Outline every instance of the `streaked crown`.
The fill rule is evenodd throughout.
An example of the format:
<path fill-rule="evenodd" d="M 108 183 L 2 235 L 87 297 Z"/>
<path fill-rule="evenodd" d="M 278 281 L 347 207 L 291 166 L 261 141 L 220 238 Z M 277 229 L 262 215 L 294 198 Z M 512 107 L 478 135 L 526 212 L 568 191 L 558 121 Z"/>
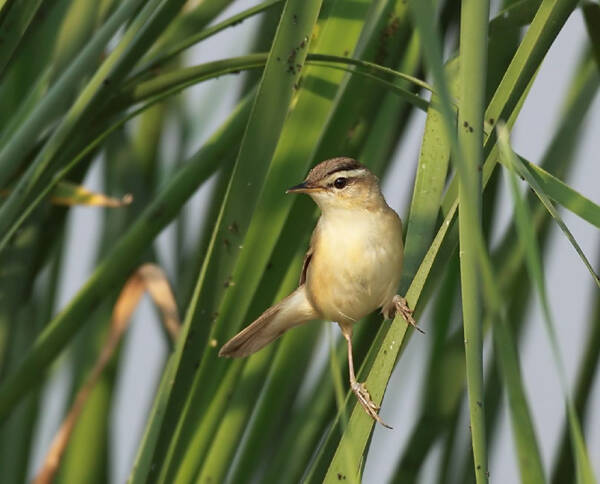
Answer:
<path fill-rule="evenodd" d="M 340 177 L 351 178 L 361 178 L 365 176 L 372 175 L 368 169 L 357 161 L 351 158 L 345 157 L 338 157 L 323 161 L 310 170 L 305 181 L 308 186 L 327 186 L 331 182 Z"/>
<path fill-rule="evenodd" d="M 304 182 L 288 189 L 287 193 L 308 193 L 324 211 L 331 208 L 370 209 L 387 206 L 381 194 L 377 177 L 364 166 L 354 159 L 347 157 L 337 157 L 322 162 L 315 166 L 308 174 Z"/>

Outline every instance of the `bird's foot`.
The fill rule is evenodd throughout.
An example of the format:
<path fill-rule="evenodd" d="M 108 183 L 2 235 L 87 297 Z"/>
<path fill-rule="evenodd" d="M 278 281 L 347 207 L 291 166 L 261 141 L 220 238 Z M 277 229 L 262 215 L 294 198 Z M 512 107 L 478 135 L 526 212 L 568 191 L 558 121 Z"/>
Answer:
<path fill-rule="evenodd" d="M 422 329 L 418 327 L 416 322 L 413 316 L 413 310 L 409 307 L 407 302 L 405 298 L 398 295 L 393 297 L 393 303 L 395 307 L 396 314 L 400 313 L 407 323 L 423 334 L 426 334 Z"/>
<path fill-rule="evenodd" d="M 378 414 L 380 407 L 373 402 L 369 393 L 364 383 L 360 383 L 355 381 L 351 383 L 352 390 L 355 394 L 359 402 L 367 414 L 383 426 L 389 429 L 392 429 L 392 427 L 388 425 L 382 420 Z"/>

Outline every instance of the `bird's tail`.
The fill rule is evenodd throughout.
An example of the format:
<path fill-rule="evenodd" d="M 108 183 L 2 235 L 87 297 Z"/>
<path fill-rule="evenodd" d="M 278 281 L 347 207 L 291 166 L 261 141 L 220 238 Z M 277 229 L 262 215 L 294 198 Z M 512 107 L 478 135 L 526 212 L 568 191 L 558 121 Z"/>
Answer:
<path fill-rule="evenodd" d="M 304 322 L 318 318 L 318 315 L 307 298 L 305 285 L 301 285 L 295 291 L 275 305 L 268 309 L 257 319 L 227 342 L 219 351 L 219 356 L 232 357 L 245 357 L 259 350 L 283 334 L 287 330 Z"/>

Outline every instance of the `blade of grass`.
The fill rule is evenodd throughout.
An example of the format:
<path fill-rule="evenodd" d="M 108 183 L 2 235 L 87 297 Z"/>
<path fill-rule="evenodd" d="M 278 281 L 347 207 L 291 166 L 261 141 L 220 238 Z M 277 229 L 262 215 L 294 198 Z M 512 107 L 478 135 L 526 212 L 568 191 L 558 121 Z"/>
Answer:
<path fill-rule="evenodd" d="M 176 215 L 181 207 L 202 183 L 217 169 L 222 157 L 232 156 L 250 110 L 250 98 L 246 98 L 203 148 L 188 160 L 181 169 L 146 209 L 143 214 L 98 266 L 88 281 L 66 308 L 62 311 L 49 323 L 28 352 L 15 372 L 6 377 L 0 386 L 0 421 L 5 420 L 13 407 L 21 396 L 37 384 L 41 377 L 39 369 L 46 367 L 60 352 L 86 320 L 86 316 L 96 307 L 102 299 L 134 266 L 138 257 L 152 242 L 154 238 Z"/>
<path fill-rule="evenodd" d="M 0 250 L 5 247 L 9 240 L 31 212 L 41 201 L 54 185 L 60 181 L 85 155 L 102 142 L 105 137 L 122 124 L 161 100 L 193 84 L 229 73 L 236 73 L 240 70 L 258 68 L 262 67 L 266 58 L 266 54 L 255 54 L 243 57 L 218 61 L 187 69 L 163 76 L 153 82 L 143 83 L 139 89 L 135 89 L 118 97 L 109 107 L 108 111 L 117 111 L 125 108 L 125 105 L 134 104 L 143 100 L 151 99 L 147 105 L 125 116 L 100 135 L 68 164 L 58 171 L 46 185 L 18 216 L 13 221 L 0 240 Z M 367 73 L 354 70 L 353 73 L 371 78 L 384 85 L 417 107 L 424 109 L 428 106 L 427 102 L 401 86 L 374 77 Z M 364 64 L 374 66 L 378 70 L 387 73 L 391 72 L 398 78 L 408 80 L 419 87 L 423 82 L 409 75 L 369 63 Z M 356 60 L 333 56 L 326 56 L 329 60 L 334 59 L 340 63 L 358 64 Z M 309 59 L 314 55 L 308 54 Z M 317 57 L 323 58 L 321 54 Z M 309 64 L 314 63 L 309 60 Z"/>
<path fill-rule="evenodd" d="M 185 452 L 193 452 L 192 437 L 199 438 L 198 445 L 203 446 L 203 435 L 193 435 L 196 427 L 193 423 L 202 417 L 203 401 L 210 398 L 210 390 L 204 378 L 207 366 L 213 365 L 217 351 L 205 351 L 208 329 L 205 312 L 211 301 L 218 301 L 229 285 L 233 267 L 241 248 L 240 242 L 248 230 L 249 218 L 256 204 L 293 96 L 294 87 L 300 75 L 297 65 L 303 64 L 307 51 L 307 39 L 312 30 L 321 6 L 320 0 L 305 2 L 290 0 L 284 8 L 278 29 L 269 55 L 231 179 L 196 288 L 185 318 L 184 340 L 189 341 L 184 350 L 184 342 L 179 347 L 174 356 L 178 369 L 170 399 L 169 421 L 150 420 L 149 426 L 161 425 L 162 431 L 153 460 L 156 464 L 156 469 L 149 478 L 170 481 L 174 479 L 187 481 L 194 478 L 202 453 L 194 454 L 194 459 L 185 459 Z M 188 361 L 196 361 L 202 355 L 198 372 Z M 222 241 L 231 237 L 233 242 L 227 245 Z M 290 61 L 290 51 L 295 52 Z M 220 368 L 225 368 L 221 361 Z"/>
<path fill-rule="evenodd" d="M 432 104 L 428 109 L 423 138 L 419 155 L 416 178 L 413 191 L 406 231 L 402 277 L 400 287 L 401 292 L 406 291 L 420 264 L 428 246 L 433 238 L 442 195 L 445 185 L 450 157 L 450 149 L 443 126 L 440 112 L 438 107 Z M 449 78 L 456 80 L 456 74 L 451 74 L 452 70 L 456 71 L 456 63 L 446 69 Z M 453 87 L 457 86 L 452 82 Z"/>
<path fill-rule="evenodd" d="M 588 53 L 582 60 L 573 77 L 564 103 L 562 119 L 554 134 L 541 162 L 543 168 L 564 177 L 575 160 L 574 155 L 585 116 L 598 89 L 598 78 L 595 66 Z M 524 253 L 513 226 L 510 226 L 494 256 L 494 267 L 502 267 L 498 278 L 501 289 L 510 302 L 508 317 L 516 337 L 523 332 L 528 321 L 525 317 L 531 290 L 527 280 L 527 273 L 523 263 Z M 491 439 L 498 424 L 502 397 L 498 372 L 492 368 L 486 384 L 486 402 L 489 403 L 486 414 Z M 538 203 L 535 195 L 532 191 L 528 196 L 528 202 L 534 212 L 534 226 L 541 244 L 546 244 L 551 220 L 544 207 Z M 471 482 L 472 459 L 463 459 L 458 482 Z M 461 454 L 466 457 L 468 449 Z"/>
<path fill-rule="evenodd" d="M 556 222 L 577 253 L 584 264 L 592 276 L 596 284 L 600 288 L 600 278 L 583 252 L 581 248 L 564 222 L 562 218 L 550 200 L 549 196 L 545 193 L 543 189 L 522 161 L 517 157 L 513 164 L 519 175 L 524 178 L 534 191 L 544 206 Z M 505 166 L 510 162 L 504 156 L 501 160 Z"/>
<path fill-rule="evenodd" d="M 127 81 L 142 77 L 147 73 L 164 65 L 186 49 L 228 28 L 239 24 L 245 20 L 253 16 L 261 13 L 275 6 L 283 3 L 283 0 L 268 0 L 245 10 L 219 23 L 204 29 L 197 33 L 187 36 L 183 39 L 177 42 L 172 42 L 157 49 L 159 51 L 155 54 L 143 64 L 136 69 L 132 77 Z"/>
<path fill-rule="evenodd" d="M 188 3 L 186 4 L 192 8 L 187 8 L 178 16 L 173 21 L 159 38 L 156 43 L 148 53 L 148 57 L 152 55 L 156 52 L 160 52 L 165 46 L 176 44 L 203 29 L 233 2 L 233 0 L 203 0 L 202 2 Z"/>
<path fill-rule="evenodd" d="M 236 284 L 228 290 L 214 328 L 221 328 L 224 322 L 232 326 L 241 322 L 247 301 L 251 300 L 256 281 L 256 276 L 260 275 L 268 260 L 268 253 L 264 249 L 271 246 L 271 240 L 274 242 L 280 228 L 281 215 L 284 207 L 280 201 L 281 196 L 280 187 L 292 184 L 304 175 L 302 171 L 295 175 L 291 172 L 285 182 L 277 181 L 266 185 L 273 187 L 257 207 L 258 221 L 259 225 L 251 225 L 248 237 L 242 242 L 247 255 L 242 254 L 241 258 L 232 276 Z M 302 90 L 297 110 L 292 113 L 288 121 L 289 131 L 284 127 L 283 140 L 291 133 L 300 128 L 293 125 L 295 129 L 291 130 L 292 122 L 297 120 L 304 123 L 306 112 L 311 105 L 303 102 L 305 95 Z M 313 126 L 318 129 L 317 119 L 320 112 L 325 116 L 330 105 L 329 96 L 319 98 L 310 92 L 306 92 L 313 103 L 318 102 L 318 107 L 313 105 L 310 114 Z M 334 52 L 340 49 L 337 30 L 327 24 L 319 45 L 321 50 L 333 39 L 332 48 Z M 350 32 L 347 21 L 342 21 L 339 26 L 345 33 L 346 47 L 351 40 Z M 306 143 L 304 148 L 294 150 L 294 159 L 299 159 L 301 154 L 312 145 Z M 318 76 L 323 79 L 326 73 L 328 79 L 339 79 L 339 74 L 324 72 Z M 309 84 L 313 72 L 318 73 L 316 69 L 307 71 L 305 87 Z M 219 342 L 227 334 L 222 330 L 225 335 L 220 337 L 215 331 L 215 337 Z M 322 155 L 311 155 L 311 158 L 321 159 Z M 339 114 L 336 110 L 334 114 L 329 114 L 330 118 Z M 297 144 L 297 137 L 293 136 L 293 144 Z M 283 159 L 289 160 L 289 156 L 279 155 Z M 331 122 L 330 126 L 337 127 L 337 123 Z M 355 34 L 357 38 L 360 30 L 356 29 Z M 274 164 L 280 159 L 277 154 Z M 329 18 L 336 18 L 333 12 Z M 329 130 L 323 136 L 329 136 Z M 202 438 L 211 438 L 208 434 Z M 254 232 L 252 227 L 259 227 Z M 315 137 L 319 133 L 315 129 Z M 275 215 L 274 207 L 278 207 Z M 321 141 L 325 147 L 328 144 Z M 380 15 L 384 20 L 386 16 Z M 339 8 L 344 8 L 342 3 Z"/>
<path fill-rule="evenodd" d="M 586 25 L 586 29 L 589 36 L 593 54 L 599 70 L 600 68 L 600 6 L 596 3 L 589 1 L 585 1 L 582 6 L 582 10 L 584 15 L 584 20 Z"/>
<path fill-rule="evenodd" d="M 458 144 L 452 140 L 454 127 L 449 104 L 449 97 L 442 72 L 440 52 L 426 46 L 426 54 L 432 67 L 437 89 L 441 97 L 444 122 L 459 176 L 459 227 L 461 274 L 461 290 L 463 302 L 463 317 L 468 390 L 475 477 L 477 482 L 487 482 L 489 475 L 487 471 L 487 445 L 485 435 L 485 419 L 483 397 L 483 370 L 481 306 L 478 301 L 482 293 L 490 311 L 496 320 L 496 333 L 503 336 L 501 344 L 497 345 L 504 377 L 511 397 L 511 407 L 523 478 L 539 482 L 544 482 L 540 456 L 520 377 L 516 351 L 511 343 L 502 311 L 502 300 L 488 255 L 480 225 L 480 207 L 481 181 L 479 168 L 483 160 L 482 144 L 483 138 L 483 106 L 485 94 L 485 77 L 480 74 L 485 71 L 488 5 L 463 3 L 461 22 L 461 106 L 459 112 Z M 414 8 L 417 25 L 423 34 L 435 39 L 430 14 L 420 3 L 418 8 Z"/>
<path fill-rule="evenodd" d="M 267 60 L 267 53 L 257 53 L 238 57 L 220 60 L 196 66 L 184 68 L 161 74 L 149 80 L 139 80 L 127 85 L 111 102 L 110 111 L 117 111 L 124 107 L 144 100 L 152 96 L 176 87 L 180 89 L 199 82 L 232 73 L 236 74 L 242 70 L 262 68 Z M 352 65 L 361 69 L 351 71 L 360 75 L 371 76 L 370 71 L 374 72 L 381 76 L 390 76 L 397 79 L 406 81 L 417 87 L 432 91 L 431 86 L 416 77 L 383 66 L 359 59 L 333 55 L 309 53 L 306 59 L 307 64 L 332 65 Z M 388 83 L 396 90 L 405 94 L 408 100 L 414 98 L 414 94 L 399 86 Z"/>
<path fill-rule="evenodd" d="M 132 63 L 146 50 L 165 24 L 175 15 L 184 0 L 149 0 L 140 11 L 124 34 L 120 42 L 104 61 L 84 88 L 64 117 L 25 172 L 19 179 L 10 196 L 0 208 L 0 232 L 4 233 L 19 217 L 22 205 L 32 196 L 40 179 L 50 169 L 52 162 L 64 147 L 76 126 L 84 119 L 90 120 L 95 115 L 94 110 L 104 103 L 104 98 L 111 88 L 111 83 L 118 83 L 132 67 Z M 0 167 L 4 162 L 12 144 L 0 153 Z M 9 160 L 14 164 L 20 161 Z"/>
<path fill-rule="evenodd" d="M 532 227 L 531 215 L 519 192 L 516 180 L 515 171 L 522 172 L 524 165 L 519 166 L 519 161 L 512 151 L 510 146 L 508 130 L 501 124 L 498 128 L 498 136 L 503 158 L 509 169 L 509 178 L 515 206 L 517 230 L 526 250 L 526 262 L 529 274 L 535 285 L 541 302 L 546 327 L 565 400 L 576 466 L 576 479 L 578 483 L 593 483 L 595 480 L 578 418 L 569 390 L 560 349 L 555 331 L 554 324 L 546 291 L 542 264 Z"/>
<path fill-rule="evenodd" d="M 361 80 L 358 84 L 351 78 L 345 90 L 321 142 L 322 147 L 314 158 L 321 159 L 336 155 L 339 151 L 328 153 L 332 143 L 347 154 L 368 163 L 373 172 L 380 174 L 384 172 L 384 167 L 389 160 L 394 140 L 405 125 L 410 107 L 393 94 L 389 93 L 383 98 L 374 97 Z M 333 393 L 326 389 L 330 378 L 328 369 L 323 367 L 317 397 L 306 402 L 299 411 L 303 416 L 290 418 L 287 411 L 271 424 L 276 425 L 281 421 L 310 421 L 310 425 L 288 430 L 283 438 L 284 444 L 270 451 L 277 453 L 275 458 L 261 461 L 251 458 L 262 450 L 269 451 L 264 444 L 252 454 L 242 451 L 243 459 L 249 464 L 241 465 L 232 482 L 236 482 L 244 476 L 253 475 L 261 476 L 262 466 L 268 464 L 270 469 L 266 481 L 281 480 L 294 483 L 300 479 L 302 472 L 319 441 L 321 429 L 327 426 L 334 411 Z M 308 217 L 313 210 L 312 206 L 299 210 L 293 208 L 276 249 L 273 253 L 277 260 L 287 260 L 285 247 L 293 245 L 298 238 L 294 233 L 294 229 L 301 225 L 300 231 L 306 233 L 314 226 L 315 217 Z M 369 331 L 355 334 L 355 355 L 358 362 L 365 351 L 360 349 L 370 342 L 372 333 L 379 323 L 379 317 L 358 325 Z M 407 51 L 400 65 L 402 71 L 413 73 L 418 69 L 419 57 L 418 43 L 411 40 Z M 396 2 L 396 13 L 391 15 L 389 23 L 383 27 L 388 32 L 389 25 L 402 25 L 407 12 L 399 8 L 401 4 Z M 372 122 L 368 111 L 382 101 L 380 111 Z M 345 347 L 340 347 L 337 355 L 343 368 L 346 364 Z M 371 130 L 361 135 L 360 129 L 355 129 L 357 120 Z M 291 451 L 296 456 L 292 464 L 286 457 Z M 270 408 L 263 405 L 260 409 L 270 415 Z M 289 365 L 294 365 L 294 357 L 288 357 Z M 395 37 L 386 37 L 394 46 Z M 360 153 L 361 136 L 365 143 Z M 248 440 L 248 448 L 257 440 Z M 257 469 L 253 473 L 246 470 L 250 468 Z M 381 139 L 381 133 L 385 133 L 386 139 Z M 356 102 L 357 95 L 363 102 Z M 379 43 L 376 50 L 383 49 Z M 273 375 L 278 370 L 273 367 Z M 263 436 L 261 442 L 269 437 Z M 373 40 L 381 37 L 374 35 Z M 257 435 L 262 433 L 257 429 Z M 340 146 L 340 139 L 344 140 Z"/>
<path fill-rule="evenodd" d="M 416 423 L 403 453 L 397 461 L 394 476 L 394 482 L 415 482 L 430 448 L 435 440 L 440 434 L 439 430 L 455 413 L 462 400 L 465 370 L 463 337 L 459 334 L 453 338 L 449 338 L 450 326 L 459 303 L 458 294 L 459 267 L 458 258 L 454 257 L 450 262 L 435 302 L 432 319 L 433 338 L 425 381 L 427 382 L 421 398 L 422 412 Z M 461 385 L 454 386 L 449 383 L 461 380 Z"/>
<path fill-rule="evenodd" d="M 426 391 L 428 396 L 423 396 L 422 414 L 414 428 L 402 456 L 398 461 L 395 480 L 415 479 L 423 462 L 427 457 L 429 449 L 447 428 L 452 435 L 451 425 L 455 424 L 457 412 L 460 404 L 464 386 L 464 377 L 452 379 L 436 375 L 445 367 L 435 363 L 443 357 L 435 349 L 430 352 L 428 385 Z M 501 78 L 518 46 L 520 27 L 532 20 L 536 9 L 531 10 L 531 5 L 538 6 L 540 1 L 527 1 L 513 2 L 490 22 L 490 32 L 488 46 L 488 65 L 487 90 L 489 99 L 500 82 Z M 464 337 L 457 336 L 442 351 L 450 353 L 448 357 L 452 362 L 458 355 L 464 361 Z M 418 266 L 410 271 L 411 252 L 410 247 L 410 234 L 407 234 L 405 249 L 405 264 L 403 270 L 403 279 L 412 280 Z M 447 62 L 446 68 L 448 83 L 455 98 L 458 57 Z M 445 462 L 440 469 L 441 475 L 449 474 L 447 468 L 450 462 L 450 450 L 453 446 L 453 438 L 449 437 L 446 441 L 448 446 L 445 455 Z M 433 403 L 443 401 L 440 391 L 458 396 L 452 400 L 454 405 L 447 409 Z M 492 206 L 493 202 L 485 199 L 495 196 L 488 188 L 484 193 L 483 208 Z M 427 144 L 428 150 L 434 153 L 439 149 L 440 142 L 436 139 Z M 483 213 L 484 233 L 487 220 L 493 221 L 493 215 Z M 440 132 L 444 134 L 440 112 L 437 117 Z M 432 120 L 427 118 L 424 139 L 429 135 L 428 125 Z M 450 146 L 445 142 L 445 157 L 449 158 Z M 441 377 L 444 383 L 443 389 L 435 384 Z M 428 244 L 424 244 L 416 250 L 424 250 Z M 504 14 L 508 14 L 508 20 L 504 20 Z M 426 145 L 425 139 L 423 144 L 424 150 Z M 450 316 L 444 312 L 445 317 Z"/>
<path fill-rule="evenodd" d="M 33 484 L 52 484 L 65 450 L 77 422 L 94 388 L 97 384 L 104 370 L 112 358 L 136 308 L 144 292 L 148 292 L 156 306 L 160 309 L 162 315 L 161 320 L 174 340 L 179 330 L 179 319 L 175 302 L 169 283 L 163 271 L 157 266 L 153 264 L 144 264 L 136 270 L 123 287 L 114 308 L 110 324 L 110 329 L 99 355 L 88 377 L 78 392 L 68 413 L 57 432 L 47 453 L 41 468 L 33 480 Z"/>
<path fill-rule="evenodd" d="M 547 50 L 577 3 L 572 0 L 557 1 L 544 0 L 507 70 L 486 111 L 486 118 L 488 125 L 493 126 L 499 115 L 508 117 L 511 124 L 520 110 L 520 102 Z M 446 259 L 452 252 L 451 248 L 456 242 L 457 232 L 450 229 L 450 236 L 445 240 L 448 230 L 453 223 L 457 207 L 457 180 L 453 180 L 444 198 L 442 207 L 445 220 L 438 232 L 406 295 L 409 305 L 418 310 L 417 302 L 433 268 L 443 266 Z M 405 324 L 394 321 L 387 332 L 385 343 L 393 349 L 385 353 L 381 350 L 372 366 L 367 379 L 367 385 L 375 402 L 379 402 L 399 351 L 405 334 Z M 485 149 L 486 162 L 483 173 L 483 184 L 486 184 L 497 160 L 493 137 L 487 137 Z M 360 431 L 359 435 L 353 433 L 353 440 L 360 445 L 365 445 L 373 422 L 360 421 L 352 422 L 353 418 L 361 419 L 361 410 L 355 407 L 350 423 L 349 428 L 364 426 L 370 427 Z M 321 452 L 319 457 L 312 466 L 311 475 L 318 479 L 319 468 L 332 450 Z M 376 387 L 382 389 L 375 392 Z"/>
<path fill-rule="evenodd" d="M 574 402 L 576 413 L 584 418 L 589 409 L 590 399 L 597 370 L 600 359 L 600 327 L 597 323 L 600 319 L 600 298 L 595 298 L 594 307 L 590 310 L 589 328 L 584 351 L 577 373 Z M 573 455 L 569 432 L 569 425 L 567 421 L 563 426 L 561 434 L 559 450 L 555 459 L 551 482 L 557 484 L 567 481 L 574 474 Z M 594 286 L 594 294 L 598 291 Z"/>
<path fill-rule="evenodd" d="M 458 116 L 458 140 L 463 152 L 452 151 L 455 158 L 464 155 L 463 167 L 459 184 L 459 243 L 462 308 L 463 317 L 467 386 L 476 483 L 488 482 L 488 456 L 485 425 L 485 410 L 483 376 L 483 328 L 480 282 L 476 260 L 476 237 L 481 234 L 481 173 L 479 168 L 483 165 L 483 132 L 486 86 L 489 1 L 473 2 L 469 0 L 463 0 L 461 4 L 460 45 L 460 74 L 461 98 Z M 438 69 L 441 74 L 441 54 L 437 53 L 439 65 Z M 437 79 L 439 84 L 444 83 L 442 75 Z M 461 172 L 461 163 L 456 162 L 457 170 Z M 430 53 L 428 61 L 432 63 Z"/>
<path fill-rule="evenodd" d="M 0 151 L 0 186 L 5 186 L 7 181 L 11 177 L 31 148 L 32 140 L 36 139 L 38 135 L 51 121 L 55 119 L 57 110 L 64 109 L 64 99 L 70 92 L 74 90 L 83 77 L 89 73 L 96 64 L 97 60 L 107 43 L 121 25 L 130 18 L 143 2 L 139 0 L 129 0 L 122 3 L 119 8 L 109 19 L 86 46 L 48 93 L 34 111 Z"/>
<path fill-rule="evenodd" d="M 261 389 L 267 371 L 271 362 L 281 350 L 282 342 L 277 349 L 277 354 L 274 346 L 251 356 L 245 363 L 242 374 L 234 390 L 230 402 L 223 403 L 229 407 L 227 412 L 223 418 L 215 417 L 221 422 L 208 452 L 204 463 L 198 473 L 197 482 L 223 482 L 230 465 L 241 434 L 249 418 L 252 408 L 248 403 L 256 400 Z M 270 302 L 277 302 L 294 290 L 297 285 L 298 275 L 298 268 L 301 264 L 304 257 L 303 251 L 296 253 L 295 264 L 291 264 L 276 293 L 275 298 Z M 211 406 L 223 404 L 212 401 Z M 262 291 L 260 299 L 268 299 L 262 296 Z"/>
<path fill-rule="evenodd" d="M 600 228 L 600 206 L 587 198 L 556 177 L 539 166 L 528 161 L 522 157 L 518 157 L 531 174 L 547 197 L 553 200 L 596 227 Z"/>
<path fill-rule="evenodd" d="M 7 17 L 0 23 L 0 37 L 2 40 L 2 48 L 0 51 L 0 81 L 5 71 L 9 66 L 11 61 L 32 21 L 40 8 L 44 0 L 28 0 L 19 3 L 18 8 L 11 9 L 8 13 Z"/>

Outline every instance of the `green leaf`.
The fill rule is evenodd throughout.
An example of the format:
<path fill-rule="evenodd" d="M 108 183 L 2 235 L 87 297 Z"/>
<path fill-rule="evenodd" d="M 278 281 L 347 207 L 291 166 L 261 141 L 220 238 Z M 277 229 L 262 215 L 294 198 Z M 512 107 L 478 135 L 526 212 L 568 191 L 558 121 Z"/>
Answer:
<path fill-rule="evenodd" d="M 5 186 L 7 181 L 21 163 L 31 147 L 32 142 L 46 126 L 56 118 L 56 111 L 64 106 L 64 99 L 71 94 L 83 77 L 88 74 L 96 64 L 97 60 L 107 43 L 121 25 L 130 18 L 143 2 L 139 0 L 128 0 L 120 5 L 118 9 L 95 35 L 43 99 L 41 103 L 36 106 L 34 111 L 12 137 L 8 143 L 0 149 L 0 186 Z"/>
<path fill-rule="evenodd" d="M 500 147 L 504 164 L 508 167 L 511 190 L 515 204 L 517 230 L 526 250 L 526 261 L 529 274 L 535 285 L 541 302 L 546 327 L 566 404 L 572 442 L 574 454 L 576 458 L 576 478 L 578 483 L 594 483 L 595 480 L 580 425 L 570 393 L 563 362 L 546 291 L 542 262 L 532 227 L 532 218 L 527 206 L 523 201 L 519 192 L 515 174 L 515 170 L 522 174 L 526 169 L 514 154 L 510 146 L 509 133 L 505 126 L 500 124 L 497 129 Z M 551 204 L 530 175 L 526 178 L 529 183 L 534 182 L 535 186 L 531 185 L 546 208 Z"/>
<path fill-rule="evenodd" d="M 171 90 L 175 92 L 197 83 L 227 74 L 235 74 L 245 70 L 263 68 L 268 57 L 266 53 L 257 53 L 234 58 L 224 59 L 161 74 L 151 79 L 132 79 L 125 87 L 112 101 L 108 111 L 115 111 L 147 99 L 155 95 Z M 305 61 L 310 65 L 318 65 L 344 69 L 338 65 L 353 65 L 358 68 L 350 72 L 377 80 L 422 109 L 428 105 L 426 101 L 400 85 L 392 83 L 379 77 L 387 76 L 411 83 L 413 86 L 432 91 L 431 86 L 416 77 L 379 65 L 358 59 L 332 55 L 309 53 Z M 284 62 L 286 58 L 280 56 L 280 62 Z M 376 72 L 376 76 L 370 72 Z"/>
<path fill-rule="evenodd" d="M 489 7 L 489 1 L 474 2 L 463 0 L 461 4 L 460 47 L 460 64 L 461 92 L 458 116 L 458 139 L 462 152 L 452 150 L 454 163 L 459 174 L 459 237 L 461 290 L 468 401 L 476 483 L 488 482 L 488 450 L 486 438 L 484 390 L 483 377 L 483 322 L 480 284 L 482 277 L 477 266 L 477 251 L 478 239 L 483 240 L 481 220 L 481 167 L 483 163 L 483 137 L 487 63 L 487 46 Z M 445 81 L 442 74 L 436 82 L 442 85 Z M 438 70 L 441 74 L 442 59 L 440 54 Z M 446 119 L 447 126 L 453 127 L 452 120 Z M 483 253 L 487 258 L 487 248 L 483 247 Z M 443 115 L 448 119 L 448 112 Z"/>
<path fill-rule="evenodd" d="M 89 119 L 95 109 L 103 104 L 105 95 L 109 92 L 112 83 L 118 83 L 132 67 L 132 63 L 146 50 L 165 24 L 175 15 L 184 0 L 149 0 L 144 6 L 127 29 L 118 45 L 114 48 L 83 89 L 75 101 L 17 183 L 6 202 L 0 208 L 0 233 L 4 234 L 20 215 L 21 205 L 31 198 L 34 191 L 52 168 L 52 162 L 68 141 L 73 131 L 82 120 Z M 8 175 L 22 159 L 28 151 L 28 144 L 37 137 L 38 132 L 30 133 L 30 139 L 24 140 L 19 136 L 29 132 L 31 126 L 25 125 L 16 134 L 17 141 L 13 138 L 10 143 L 0 154 L 0 174 Z M 128 14 L 132 4 L 126 3 L 121 8 Z M 59 98 L 66 93 L 57 91 L 55 95 Z M 37 122 L 43 116 L 31 116 Z M 112 31 L 103 28 L 101 32 L 105 34 Z M 0 184 L 4 181 L 0 178 Z M 9 167 L 3 166 L 8 163 Z"/>
<path fill-rule="evenodd" d="M 211 301 L 218 301 L 228 287 L 235 287 L 231 282 L 233 267 L 242 247 L 241 242 L 248 229 L 250 216 L 256 205 L 286 117 L 300 73 L 299 65 L 303 64 L 308 50 L 308 42 L 321 5 L 320 0 L 306 2 L 291 0 L 286 3 L 259 87 L 233 172 L 194 293 L 186 315 L 182 340 L 173 357 L 175 374 L 165 373 L 164 378 L 175 381 L 170 395 L 160 395 L 169 401 L 168 419 L 162 422 L 162 415 L 153 417 L 148 428 L 162 427 L 161 436 L 155 453 L 152 442 L 141 451 L 146 455 L 155 454 L 152 459 L 156 466 L 156 475 L 160 481 L 173 479 L 187 481 L 194 478 L 208 442 L 194 432 L 215 386 L 204 378 L 209 367 L 213 377 L 224 374 L 225 361 L 216 361 L 216 348 L 207 347 L 209 326 L 206 322 L 207 315 L 213 313 L 217 308 L 211 309 Z M 185 459 L 186 452 L 194 452 L 194 459 Z M 198 372 L 193 364 L 200 358 Z M 227 244 L 223 241 L 230 238 L 232 243 Z"/>
<path fill-rule="evenodd" d="M 0 79 L 2 79 L 4 72 L 12 59 L 27 30 L 30 26 L 34 17 L 41 6 L 44 0 L 27 0 L 20 3 L 17 8 L 10 9 L 6 18 L 0 24 L 0 37 L 2 40 L 2 47 L 0 50 Z"/>
<path fill-rule="evenodd" d="M 586 28 L 589 36 L 593 54 L 596 61 L 597 67 L 600 71 L 600 5 L 590 1 L 584 1 L 582 7 Z"/>
<path fill-rule="evenodd" d="M 263 12 L 279 4 L 283 3 L 283 0 L 269 0 L 247 9 L 221 22 L 184 37 L 180 41 L 161 39 L 162 43 L 157 45 L 153 51 L 158 51 L 134 71 L 133 79 L 142 77 L 149 72 L 162 66 L 186 49 L 228 28 L 236 25 L 253 16 Z M 179 28 L 172 28 L 173 36 L 176 32 L 177 37 L 182 37 L 183 34 Z"/>
<path fill-rule="evenodd" d="M 520 107 L 520 102 L 544 56 L 557 34 L 576 4 L 574 0 L 557 1 L 544 0 L 505 74 L 488 107 L 485 118 L 487 123 L 493 127 L 499 116 L 508 118 L 512 124 Z M 454 224 L 457 207 L 457 181 L 453 180 L 447 191 L 441 208 L 445 218 L 437 233 L 407 292 L 406 297 L 410 307 L 415 309 L 417 316 L 422 309 L 417 303 L 432 271 L 435 272 L 434 263 L 436 267 L 443 266 L 455 247 L 457 236 Z M 407 325 L 398 318 L 393 322 L 386 334 L 381 347 L 368 371 L 366 384 L 375 403 L 381 402 L 384 390 L 403 343 Z M 361 408 L 355 406 L 350 418 L 348 429 L 342 438 L 351 438 L 355 446 L 365 448 L 373 423 L 370 419 L 366 418 Z M 484 152 L 486 159 L 483 175 L 484 187 L 497 161 L 494 146 L 495 137 L 487 136 Z M 318 482 L 320 478 L 314 464 L 311 476 L 314 482 Z M 337 440 L 337 428 L 334 434 L 330 432 L 330 439 Z"/>
<path fill-rule="evenodd" d="M 546 209 L 554 219 L 577 253 L 592 276 L 596 284 L 600 287 L 600 278 L 583 252 L 581 248 L 564 222 L 562 218 L 552 203 L 548 195 L 529 170 L 518 157 L 513 164 L 518 174 L 527 181 Z M 501 160 L 505 166 L 508 162 L 505 155 Z"/>
<path fill-rule="evenodd" d="M 519 157 L 521 161 L 536 181 L 541 189 L 548 197 L 596 227 L 600 228 L 600 206 L 587 198 L 556 177 L 546 171 L 537 165 L 532 163 L 521 157 Z"/>
<path fill-rule="evenodd" d="M 0 387 L 0 421 L 5 420 L 13 407 L 24 393 L 36 386 L 42 377 L 39 368 L 46 368 L 57 356 L 74 336 L 79 328 L 87 321 L 87 317 L 98 305 L 101 300 L 116 286 L 125 279 L 129 271 L 134 268 L 140 254 L 151 244 L 158 233 L 175 217 L 182 206 L 196 190 L 219 166 L 220 158 L 223 154 L 231 156 L 247 118 L 251 106 L 248 97 L 198 153 L 190 158 L 126 233 L 98 266 L 87 283 L 64 309 L 51 320 L 26 354 L 16 370 L 4 378 Z"/>

